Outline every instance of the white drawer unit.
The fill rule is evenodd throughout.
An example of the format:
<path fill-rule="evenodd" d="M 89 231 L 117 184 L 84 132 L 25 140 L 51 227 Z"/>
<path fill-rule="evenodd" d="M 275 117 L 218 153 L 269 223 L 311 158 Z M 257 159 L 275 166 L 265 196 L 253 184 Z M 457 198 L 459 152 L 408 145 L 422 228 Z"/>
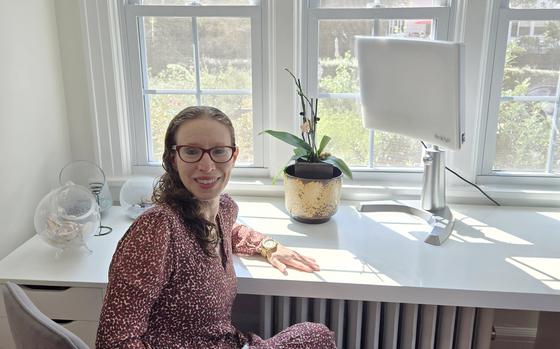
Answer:
<path fill-rule="evenodd" d="M 41 286 L 20 285 L 36 306 L 46 315 L 52 319 L 65 320 L 98 321 L 103 301 L 103 290 L 95 288 L 67 287 Z M 5 316 L 6 313 L 2 298 L 0 301 L 0 316 Z"/>

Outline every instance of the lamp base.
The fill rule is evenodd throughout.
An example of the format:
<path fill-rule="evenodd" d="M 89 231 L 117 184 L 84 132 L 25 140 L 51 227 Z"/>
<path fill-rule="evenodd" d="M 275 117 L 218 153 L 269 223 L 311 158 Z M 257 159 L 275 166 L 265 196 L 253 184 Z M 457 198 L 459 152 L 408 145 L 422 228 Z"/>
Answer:
<path fill-rule="evenodd" d="M 400 212 L 409 214 L 420 218 L 427 222 L 430 225 L 431 229 L 424 241 L 429 244 L 439 246 L 447 240 L 453 229 L 454 223 L 455 222 L 451 211 L 448 206 L 446 206 L 439 210 L 427 211 L 411 206 L 396 204 L 361 203 L 359 208 L 359 212 Z"/>

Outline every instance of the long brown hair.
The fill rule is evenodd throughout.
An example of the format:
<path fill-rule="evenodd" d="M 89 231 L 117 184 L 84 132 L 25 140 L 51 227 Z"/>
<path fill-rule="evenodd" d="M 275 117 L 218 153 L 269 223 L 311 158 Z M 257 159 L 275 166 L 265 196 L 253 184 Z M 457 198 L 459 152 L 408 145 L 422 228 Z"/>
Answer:
<path fill-rule="evenodd" d="M 217 121 L 227 127 L 230 133 L 232 145 L 235 146 L 235 137 L 233 125 L 229 117 L 217 108 L 206 106 L 192 106 L 184 109 L 175 116 L 170 122 L 165 135 L 165 147 L 163 155 L 162 164 L 165 171 L 156 183 L 152 198 L 153 203 L 164 203 L 168 205 L 179 214 L 184 224 L 187 225 L 194 234 L 197 241 L 207 256 L 216 256 L 215 250 L 219 240 L 218 234 L 212 234 L 213 230 L 217 228 L 215 224 L 204 218 L 202 214 L 202 207 L 201 203 L 184 185 L 181 180 L 178 172 L 174 165 L 175 152 L 171 147 L 176 144 L 176 132 L 183 123 L 192 120 L 203 118 L 208 118 Z"/>

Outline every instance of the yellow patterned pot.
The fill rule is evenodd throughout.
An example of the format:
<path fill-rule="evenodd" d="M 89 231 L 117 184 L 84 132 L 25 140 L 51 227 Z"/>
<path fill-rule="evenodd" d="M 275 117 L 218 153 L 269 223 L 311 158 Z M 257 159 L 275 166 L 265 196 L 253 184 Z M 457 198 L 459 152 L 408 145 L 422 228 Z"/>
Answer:
<path fill-rule="evenodd" d="M 322 223 L 328 221 L 336 212 L 341 197 L 342 181 L 342 173 L 338 168 L 334 167 L 335 177 L 330 179 L 315 179 L 299 178 L 294 176 L 294 165 L 289 165 L 284 172 L 285 204 L 286 208 L 292 217 L 296 220 L 305 223 Z"/>

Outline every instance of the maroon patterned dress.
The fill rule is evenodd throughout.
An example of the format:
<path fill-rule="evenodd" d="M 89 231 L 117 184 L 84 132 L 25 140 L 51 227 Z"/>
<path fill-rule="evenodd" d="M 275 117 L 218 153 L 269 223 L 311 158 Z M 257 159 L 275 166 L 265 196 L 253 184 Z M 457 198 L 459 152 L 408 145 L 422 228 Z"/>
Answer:
<path fill-rule="evenodd" d="M 266 341 L 253 334 L 240 333 L 231 323 L 231 310 L 236 294 L 236 280 L 231 253 L 251 255 L 256 253 L 256 248 L 265 235 L 235 222 L 238 209 L 232 198 L 224 194 L 220 198 L 217 220 L 222 232 L 221 259 L 209 257 L 201 249 L 193 235 L 173 210 L 168 205 L 158 205 L 141 216 L 134 222 L 118 244 L 109 269 L 109 282 L 104 300 L 96 341 L 96 348 L 240 348 L 246 344 L 255 349 L 274 348 L 335 348 L 333 333 L 323 325 L 311 323 L 303 323 L 292 326 Z"/>

